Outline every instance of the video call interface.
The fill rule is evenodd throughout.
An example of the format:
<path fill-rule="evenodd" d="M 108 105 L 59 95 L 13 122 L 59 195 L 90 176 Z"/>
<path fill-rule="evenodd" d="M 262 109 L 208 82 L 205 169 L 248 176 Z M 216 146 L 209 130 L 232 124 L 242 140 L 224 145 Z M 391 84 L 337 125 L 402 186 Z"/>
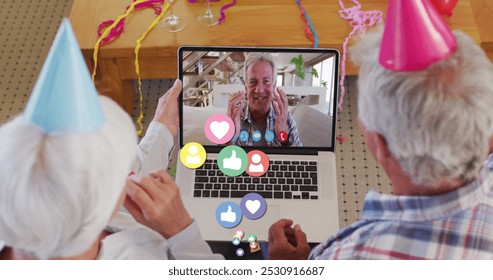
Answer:
<path fill-rule="evenodd" d="M 336 109 L 336 91 L 338 80 L 338 54 L 335 50 L 313 49 L 294 50 L 247 48 L 212 47 L 204 48 L 185 47 L 179 50 L 179 77 L 183 82 L 183 91 L 181 97 L 183 103 L 181 143 L 197 142 L 204 146 L 218 146 L 217 142 L 210 142 L 210 136 L 229 140 L 223 145 L 231 144 L 256 147 L 274 147 L 278 146 L 297 148 L 307 147 L 315 148 L 332 147 L 335 122 L 334 114 Z M 272 65 L 269 60 L 273 61 L 276 69 L 272 69 Z M 276 125 L 278 121 L 285 125 Z M 280 113 L 276 113 L 276 106 Z"/>

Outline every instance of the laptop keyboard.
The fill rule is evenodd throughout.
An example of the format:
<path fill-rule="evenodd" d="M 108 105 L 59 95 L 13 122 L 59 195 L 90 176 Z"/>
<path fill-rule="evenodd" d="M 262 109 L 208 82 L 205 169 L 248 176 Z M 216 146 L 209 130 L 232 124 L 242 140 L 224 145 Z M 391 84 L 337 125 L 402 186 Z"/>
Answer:
<path fill-rule="evenodd" d="M 250 192 L 255 192 L 267 199 L 318 199 L 317 174 L 317 163 L 314 161 L 270 161 L 269 166 L 269 171 L 261 177 L 252 177 L 245 172 L 239 176 L 235 177 L 227 176 L 220 171 L 216 160 L 207 159 L 205 163 L 195 171 L 194 197 L 210 197 L 233 198 L 241 198 Z"/>

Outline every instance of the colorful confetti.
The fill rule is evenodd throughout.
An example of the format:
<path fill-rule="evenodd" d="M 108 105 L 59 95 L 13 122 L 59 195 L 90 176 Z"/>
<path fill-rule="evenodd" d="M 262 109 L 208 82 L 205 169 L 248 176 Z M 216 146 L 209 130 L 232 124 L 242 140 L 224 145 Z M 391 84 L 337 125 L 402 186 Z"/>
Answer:
<path fill-rule="evenodd" d="M 342 144 L 345 140 L 347 138 L 344 136 L 336 136 L 336 140 L 340 143 Z"/>

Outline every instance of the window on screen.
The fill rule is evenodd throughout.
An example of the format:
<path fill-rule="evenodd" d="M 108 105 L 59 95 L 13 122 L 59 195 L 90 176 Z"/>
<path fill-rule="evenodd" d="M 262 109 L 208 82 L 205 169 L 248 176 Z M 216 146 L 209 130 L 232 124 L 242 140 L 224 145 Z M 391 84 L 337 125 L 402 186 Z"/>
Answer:
<path fill-rule="evenodd" d="M 225 51 L 204 52 L 196 51 L 184 54 L 182 78 L 184 86 L 183 97 L 183 143 L 195 141 L 205 145 L 214 145 L 204 136 L 203 127 L 208 117 L 217 114 L 226 114 L 234 120 L 236 130 L 232 139 L 227 144 L 248 146 L 293 147 L 332 146 L 333 105 L 335 73 L 334 53 L 314 52 L 307 53 L 297 52 L 286 52 L 264 53 L 225 50 Z M 286 130 L 286 141 L 282 141 L 281 130 Z M 259 140 L 253 137 L 258 131 L 261 136 Z M 278 120 L 283 120 L 282 125 L 277 125 Z M 273 61 L 275 69 L 273 69 L 269 60 Z"/>

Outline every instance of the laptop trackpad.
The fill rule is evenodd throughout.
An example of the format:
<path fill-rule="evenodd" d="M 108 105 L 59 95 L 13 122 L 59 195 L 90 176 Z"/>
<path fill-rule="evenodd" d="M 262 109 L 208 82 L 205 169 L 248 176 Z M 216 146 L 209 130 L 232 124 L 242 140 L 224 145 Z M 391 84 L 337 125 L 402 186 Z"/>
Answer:
<path fill-rule="evenodd" d="M 235 232 L 239 229 L 243 230 L 246 237 L 250 234 L 254 234 L 257 236 L 257 240 L 262 241 L 267 241 L 268 237 L 268 231 L 271 225 L 276 222 L 280 219 L 280 207 L 276 205 L 269 205 L 266 212 L 262 218 L 255 220 L 251 220 L 245 217 L 243 217 L 242 221 L 237 227 L 230 230 L 231 236 L 234 236 Z"/>

